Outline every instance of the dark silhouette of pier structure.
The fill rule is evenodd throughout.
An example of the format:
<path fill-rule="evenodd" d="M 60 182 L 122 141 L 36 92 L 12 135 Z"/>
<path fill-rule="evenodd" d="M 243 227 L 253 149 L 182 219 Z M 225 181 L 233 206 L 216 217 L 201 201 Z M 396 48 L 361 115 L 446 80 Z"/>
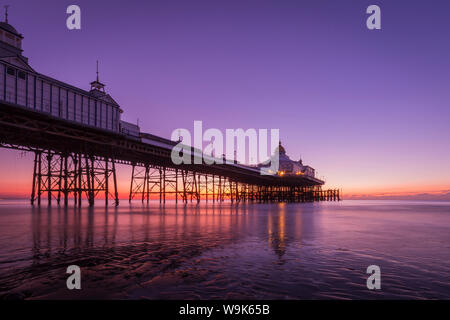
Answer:
<path fill-rule="evenodd" d="M 74 205 L 81 206 L 83 198 L 92 206 L 96 197 L 102 197 L 107 205 L 111 202 L 118 205 L 119 201 L 116 171 L 116 164 L 124 164 L 132 166 L 132 173 L 128 200 L 138 199 L 148 203 L 150 199 L 158 199 L 163 204 L 170 198 L 182 203 L 206 201 L 217 202 L 229 201 L 234 202 L 298 202 L 321 201 L 340 201 L 339 190 L 321 190 L 324 182 L 314 177 L 304 175 L 296 176 L 262 175 L 255 168 L 234 164 L 208 164 L 176 165 L 171 161 L 171 148 L 160 145 L 173 145 L 177 143 L 166 139 L 146 134 L 153 141 L 161 143 L 149 144 L 124 134 L 81 124 L 10 103 L 0 102 L 0 147 L 32 152 L 35 156 L 32 185 L 31 203 L 40 205 L 45 198 L 49 206 L 53 203 L 68 205 L 71 200 Z"/>
<path fill-rule="evenodd" d="M 339 190 L 322 190 L 323 181 L 315 178 L 312 167 L 305 175 L 261 175 L 259 169 L 235 163 L 227 164 L 213 164 L 175 165 L 170 158 L 175 142 L 140 131 L 138 126 L 121 120 L 122 108 L 105 90 L 105 85 L 100 82 L 97 61 L 97 78 L 91 84 L 91 90 L 87 91 L 36 72 L 28 62 L 28 58 L 23 55 L 22 42 L 24 38 L 8 21 L 7 15 L 4 22 L 0 22 L 0 147 L 33 152 L 35 156 L 32 184 L 31 203 L 40 205 L 45 199 L 50 206 L 53 202 L 66 205 L 71 201 L 80 207 L 84 198 L 92 206 L 96 198 L 103 197 L 106 205 L 111 201 L 118 206 L 119 200 L 116 171 L 116 164 L 133 166 L 128 200 L 139 199 L 143 202 L 157 197 L 162 204 L 170 197 L 177 202 L 198 202 L 202 200 L 217 202 L 228 200 L 235 202 L 253 201 L 258 202 L 296 202 L 334 200 L 340 200 Z M 196 154 L 192 148 L 192 156 Z"/>

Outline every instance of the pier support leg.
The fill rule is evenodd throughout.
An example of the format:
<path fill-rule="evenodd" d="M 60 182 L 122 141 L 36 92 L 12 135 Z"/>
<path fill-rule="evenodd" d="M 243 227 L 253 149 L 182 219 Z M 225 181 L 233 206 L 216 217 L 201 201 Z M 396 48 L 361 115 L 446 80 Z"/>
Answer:
<path fill-rule="evenodd" d="M 113 178 L 114 184 L 114 192 L 115 206 L 118 206 L 119 204 L 119 200 L 117 184 L 117 177 L 116 172 L 115 163 L 116 162 L 112 161 Z"/>
<path fill-rule="evenodd" d="M 39 152 L 35 152 L 34 166 L 33 175 L 32 188 L 31 201 L 31 205 L 34 205 L 36 194 L 37 176 L 38 162 L 40 157 L 40 153 Z"/>

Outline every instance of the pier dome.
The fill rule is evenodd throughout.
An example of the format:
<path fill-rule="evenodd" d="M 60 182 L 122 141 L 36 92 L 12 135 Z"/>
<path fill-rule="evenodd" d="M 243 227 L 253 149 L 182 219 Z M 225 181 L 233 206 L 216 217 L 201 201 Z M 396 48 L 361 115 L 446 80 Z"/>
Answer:
<path fill-rule="evenodd" d="M 11 25 L 8 23 L 4 22 L 0 22 L 0 28 L 15 35 L 16 36 L 23 38 L 21 34 Z"/>
<path fill-rule="evenodd" d="M 278 152 L 278 164 L 279 169 L 277 174 L 282 176 L 287 175 L 305 175 L 315 177 L 315 169 L 307 165 L 304 165 L 302 160 L 297 161 L 291 160 L 287 154 L 285 149 L 280 142 L 278 147 L 275 150 L 275 152 Z M 258 164 L 259 167 L 270 167 L 270 160 L 269 162 Z"/>
<path fill-rule="evenodd" d="M 6 44 L 6 46 L 1 46 L 7 51 L 9 51 L 15 54 L 21 55 L 22 51 L 22 43 L 23 37 L 8 21 L 8 6 L 5 6 L 6 10 L 5 11 L 5 20 L 2 22 L 0 22 L 0 44 Z M 4 52 L 0 52 L 1 56 L 5 56 Z"/>
<path fill-rule="evenodd" d="M 23 56 L 22 43 L 24 37 L 18 32 L 16 28 L 9 23 L 8 18 L 8 12 L 7 10 L 8 6 L 5 6 L 6 10 L 5 13 L 5 17 L 4 21 L 0 21 L 0 59 L 8 63 L 30 71 L 34 71 L 31 67 L 28 62 L 28 57 Z"/>
<path fill-rule="evenodd" d="M 285 149 L 281 144 L 281 140 L 279 143 L 278 151 L 280 155 L 285 155 L 286 153 Z"/>

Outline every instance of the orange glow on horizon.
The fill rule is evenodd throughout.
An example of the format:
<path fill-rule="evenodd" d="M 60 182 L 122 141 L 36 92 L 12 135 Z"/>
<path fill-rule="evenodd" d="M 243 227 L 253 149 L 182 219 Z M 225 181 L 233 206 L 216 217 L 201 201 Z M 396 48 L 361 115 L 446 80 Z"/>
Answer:
<path fill-rule="evenodd" d="M 335 188 L 342 190 L 343 199 L 376 199 L 402 197 L 407 197 L 412 198 L 416 197 L 433 199 L 450 200 L 450 184 L 446 183 L 444 177 L 442 181 L 427 181 L 423 179 L 418 179 L 413 183 L 401 185 L 401 180 L 398 184 L 394 181 L 373 180 L 368 176 L 363 179 L 372 183 L 371 185 L 360 182 L 362 179 L 357 180 L 353 179 L 343 180 L 335 178 L 331 183 L 327 182 L 323 189 Z M 33 154 L 29 153 L 23 154 L 17 151 L 9 150 L 4 150 L 2 153 L 2 161 L 0 165 L 0 199 L 13 198 L 29 199 L 31 195 L 33 166 Z M 124 165 L 117 165 L 118 189 L 120 199 L 128 199 L 130 186 L 131 168 Z M 175 199 L 174 194 L 166 195 L 166 199 Z M 159 199 L 159 194 L 152 194 L 151 199 Z M 105 196 L 103 193 L 99 193 L 98 200 Z M 280 175 L 284 175 L 285 171 L 280 171 Z M 135 199 L 141 199 L 138 195 Z M 202 197 L 205 192 L 203 188 Z M 208 190 L 210 195 L 212 190 Z"/>
<path fill-rule="evenodd" d="M 341 188 L 344 199 L 367 199 L 397 197 L 411 197 L 429 195 L 430 198 L 437 197 L 447 197 L 450 201 L 450 186 L 446 187 L 442 187 L 436 186 L 425 189 L 413 188 L 404 186 L 406 187 L 397 187 L 384 190 L 380 189 L 364 190 L 352 190 L 348 191 L 344 188 Z M 12 188 L 2 184 L 0 186 L 0 199 L 11 198 L 29 198 L 31 194 L 31 185 L 28 183 L 21 183 Z M 129 195 L 129 182 L 124 182 L 120 181 L 118 190 L 120 199 L 128 199 Z M 150 195 L 151 200 L 159 200 L 159 195 L 156 189 L 156 193 Z M 167 194 L 166 199 L 171 200 L 175 199 L 175 194 Z M 99 199 L 104 199 L 104 193 L 101 192 L 97 197 Z M 202 188 L 201 193 L 203 198 L 206 194 L 204 188 Z M 136 195 L 134 199 L 136 200 L 140 200 L 140 195 Z M 212 192 L 210 189 L 207 195 L 212 197 Z M 46 194 L 42 196 L 46 199 Z M 180 195 L 178 199 L 182 199 Z"/>

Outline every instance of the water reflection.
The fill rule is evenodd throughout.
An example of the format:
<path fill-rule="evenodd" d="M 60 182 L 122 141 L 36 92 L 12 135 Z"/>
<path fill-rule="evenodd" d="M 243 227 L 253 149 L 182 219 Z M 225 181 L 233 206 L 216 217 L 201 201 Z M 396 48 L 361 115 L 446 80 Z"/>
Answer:
<path fill-rule="evenodd" d="M 268 231 L 267 229 L 268 237 L 268 242 L 270 247 L 272 247 L 282 263 L 283 263 L 282 256 L 284 255 L 286 248 L 286 237 L 285 233 L 286 229 L 285 220 L 285 204 L 280 204 L 279 209 L 277 213 L 273 213 L 273 209 L 269 211 L 268 220 Z"/>
<path fill-rule="evenodd" d="M 169 203 L 164 206 L 153 203 L 149 206 L 134 203 L 117 207 L 71 208 L 0 205 L 0 297 L 16 293 L 21 298 L 208 298 L 251 298 L 348 297 L 367 297 L 365 281 L 361 282 L 367 266 L 374 263 L 383 264 L 384 278 L 406 277 L 409 272 L 398 272 L 394 264 L 403 259 L 401 269 L 424 257 L 420 262 L 427 274 L 420 273 L 420 269 L 410 269 L 410 277 L 403 281 L 398 280 L 393 290 L 398 298 L 413 294 L 419 285 L 431 292 L 441 292 L 445 285 L 433 279 L 446 278 L 450 273 L 449 267 L 441 263 L 447 255 L 441 250 L 434 250 L 427 245 L 431 243 L 444 243 L 448 237 L 448 213 L 425 211 L 430 209 L 418 208 L 414 219 L 410 219 L 413 208 L 404 215 L 380 214 L 379 207 L 370 206 L 362 213 L 362 207 L 327 206 L 314 204 L 227 204 L 176 205 Z M 65 285 L 66 269 L 69 264 L 79 265 L 83 271 L 83 291 L 68 293 Z M 441 222 L 430 230 L 430 218 L 435 213 Z M 404 287 L 412 278 L 415 282 L 412 289 Z M 434 271 L 441 276 L 430 278 Z M 422 235 L 426 235 L 426 239 L 416 240 Z M 421 276 L 428 280 L 420 283 Z M 403 246 L 394 246 L 401 241 Z"/>
<path fill-rule="evenodd" d="M 242 238 L 253 235 L 264 238 L 280 260 L 286 252 L 289 241 L 301 241 L 303 224 L 301 210 L 296 208 L 296 213 L 287 220 L 286 204 L 278 204 L 259 207 L 252 205 L 209 205 L 202 206 L 175 206 L 153 207 L 135 205 L 129 206 L 104 208 L 100 207 L 88 208 L 70 208 L 58 207 L 50 208 L 38 207 L 30 208 L 32 243 L 32 258 L 34 263 L 39 263 L 44 259 L 56 254 L 62 255 L 94 248 L 113 248 L 117 246 L 151 243 L 169 244 L 176 247 L 182 245 L 205 245 L 205 250 L 210 244 L 223 245 L 231 241 L 238 241 Z M 266 228 L 260 229 L 260 221 L 266 220 Z M 26 229 L 26 224 L 21 226 Z"/>

